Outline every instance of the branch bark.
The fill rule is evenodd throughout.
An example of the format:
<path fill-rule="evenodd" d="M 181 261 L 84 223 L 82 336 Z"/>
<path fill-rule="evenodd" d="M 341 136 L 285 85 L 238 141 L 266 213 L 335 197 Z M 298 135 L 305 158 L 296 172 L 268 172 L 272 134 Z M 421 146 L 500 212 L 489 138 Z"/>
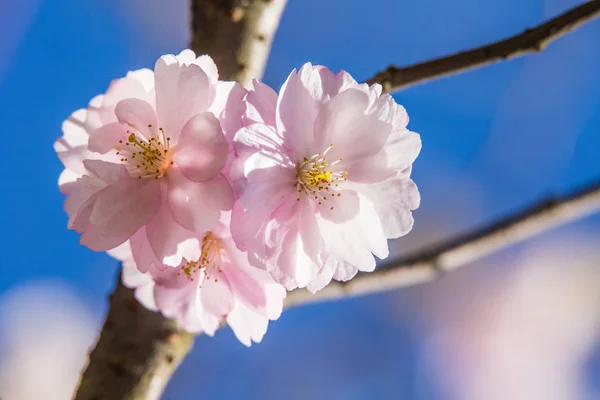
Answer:
<path fill-rule="evenodd" d="M 148 310 L 141 306 L 134 297 L 133 291 L 123 286 L 119 272 L 115 290 L 110 297 L 109 310 L 98 341 L 90 356 L 89 364 L 81 379 L 75 400 L 110 400 L 114 399 L 133 400 L 158 400 L 172 374 L 192 347 L 194 337 L 182 329 L 172 320 L 166 319 L 159 314 Z"/>
<path fill-rule="evenodd" d="M 442 272 L 452 270 L 513 244 L 520 242 L 559 225 L 575 220 L 600 210 L 600 180 L 587 187 L 558 198 L 551 198 L 541 203 L 528 208 L 521 212 L 504 218 L 481 229 L 405 258 L 396 259 L 379 266 L 374 272 L 362 274 L 347 282 L 332 282 L 326 287 L 314 295 L 305 290 L 297 290 L 287 294 L 286 307 L 387 291 L 401 287 L 433 280 Z"/>
<path fill-rule="evenodd" d="M 285 8 L 287 0 L 192 0 L 192 49 L 198 54 L 209 54 L 214 60 L 218 68 L 221 79 L 228 80 L 236 80 L 244 86 L 249 87 L 253 79 L 262 77 L 273 39 L 279 25 L 280 19 Z"/>
<path fill-rule="evenodd" d="M 379 83 L 386 92 L 392 92 L 411 85 L 464 71 L 473 68 L 512 58 L 526 53 L 542 51 L 548 43 L 554 40 L 600 15 L 600 0 L 591 0 L 533 28 L 527 29 L 522 33 L 497 42 L 491 43 L 484 46 L 425 62 L 403 67 L 391 65 L 366 81 L 370 84 Z"/>

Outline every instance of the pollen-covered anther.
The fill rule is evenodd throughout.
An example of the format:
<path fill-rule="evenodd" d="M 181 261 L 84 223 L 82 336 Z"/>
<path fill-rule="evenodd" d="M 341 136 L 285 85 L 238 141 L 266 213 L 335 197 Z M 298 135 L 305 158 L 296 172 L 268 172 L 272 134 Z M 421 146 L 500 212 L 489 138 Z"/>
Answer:
<path fill-rule="evenodd" d="M 297 164 L 297 181 L 296 185 L 297 189 L 297 199 L 299 202 L 301 193 L 309 194 L 316 200 L 318 205 L 323 203 L 318 200 L 321 195 L 323 200 L 327 200 L 327 193 L 340 186 L 338 182 L 347 181 L 347 171 L 339 171 L 336 165 L 342 162 L 342 158 L 336 160 L 328 164 L 325 156 L 332 148 L 334 144 L 330 144 L 325 151 L 316 154 L 308 158 L 304 158 L 303 162 Z M 332 198 L 336 193 L 331 193 Z M 340 197 L 340 192 L 336 194 Z"/>
<path fill-rule="evenodd" d="M 120 139 L 116 147 L 117 155 L 121 156 L 120 161 L 126 163 L 129 171 L 131 175 L 140 179 L 145 178 L 151 178 L 158 179 L 164 176 L 169 168 L 174 163 L 171 159 L 170 142 L 170 138 L 166 136 L 162 128 L 160 128 L 156 131 L 152 129 L 152 125 L 147 125 L 152 134 L 152 137 L 146 138 L 140 134 L 131 131 L 127 131 L 128 137 L 125 143 Z"/>
<path fill-rule="evenodd" d="M 215 236 L 212 232 L 208 232 L 204 237 L 202 241 L 200 258 L 196 261 L 191 262 L 187 262 L 181 267 L 181 271 L 185 274 L 189 281 L 199 280 L 198 285 L 201 286 L 205 279 L 211 279 L 217 284 L 219 281 L 216 275 L 223 272 L 221 267 L 222 263 L 222 256 L 223 250 L 221 246 L 219 238 Z"/>

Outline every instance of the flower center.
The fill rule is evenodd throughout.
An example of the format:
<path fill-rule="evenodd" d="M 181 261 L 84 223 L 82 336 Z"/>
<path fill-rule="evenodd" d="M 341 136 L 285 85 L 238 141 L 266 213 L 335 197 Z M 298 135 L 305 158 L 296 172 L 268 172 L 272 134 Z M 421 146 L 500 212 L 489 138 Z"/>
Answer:
<path fill-rule="evenodd" d="M 152 133 L 152 137 L 147 139 L 130 131 L 126 131 L 129 135 L 126 141 L 120 140 L 116 148 L 116 154 L 121 156 L 121 161 L 126 163 L 130 174 L 140 179 L 145 178 L 153 178 L 157 179 L 165 175 L 168 169 L 173 163 L 171 159 L 170 142 L 170 138 L 165 135 L 163 128 L 159 128 L 157 132 L 152 129 L 152 125 L 147 125 Z"/>
<path fill-rule="evenodd" d="M 204 279 L 213 279 L 215 283 L 218 282 L 218 278 L 215 277 L 216 273 L 222 273 L 222 270 L 220 266 L 222 262 L 222 250 L 219 239 L 212 232 L 208 232 L 203 238 L 201 246 L 201 255 L 199 260 L 191 262 L 188 262 L 182 267 L 182 271 L 190 281 L 194 281 L 198 277 L 200 280 L 200 286 Z"/>
<path fill-rule="evenodd" d="M 326 154 L 334 147 L 331 143 L 324 152 L 313 155 L 309 158 L 304 158 L 303 162 L 296 165 L 297 173 L 297 200 L 299 201 L 302 193 L 312 196 L 320 206 L 329 197 L 341 196 L 341 193 L 335 191 L 339 187 L 339 183 L 346 181 L 347 171 L 333 171 L 332 167 L 342 162 L 341 158 L 329 163 L 327 161 Z"/>

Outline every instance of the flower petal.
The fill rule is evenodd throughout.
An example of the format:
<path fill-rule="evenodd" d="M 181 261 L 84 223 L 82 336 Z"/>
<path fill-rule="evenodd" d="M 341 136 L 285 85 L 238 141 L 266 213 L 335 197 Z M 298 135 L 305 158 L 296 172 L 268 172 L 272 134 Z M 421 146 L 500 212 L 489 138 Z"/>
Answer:
<path fill-rule="evenodd" d="M 128 140 L 127 126 L 117 122 L 114 122 L 100 127 L 92 132 L 90 136 L 88 149 L 93 152 L 104 154 L 112 150 L 125 146 Z"/>
<path fill-rule="evenodd" d="M 327 253 L 339 262 L 343 262 L 351 265 L 362 271 L 372 271 L 376 264 L 372 254 L 376 254 L 380 258 L 385 258 L 389 254 L 386 238 L 372 202 L 363 196 L 359 195 L 361 212 L 352 219 L 341 224 L 336 224 L 324 219 L 319 219 L 318 223 L 324 239 L 324 243 Z"/>
<path fill-rule="evenodd" d="M 252 272 L 257 269 L 249 265 L 246 254 L 239 251 L 236 247 L 232 240 L 228 241 L 222 241 L 231 263 L 223 266 L 223 271 L 226 276 L 232 291 L 235 296 L 245 303 L 251 308 L 260 310 L 266 306 L 266 296 L 263 283 L 255 279 Z"/>
<path fill-rule="evenodd" d="M 183 127 L 189 119 L 200 112 L 207 111 L 214 97 L 214 90 L 206 74 L 201 67 L 195 64 L 185 65 L 179 63 L 175 56 L 167 55 L 160 58 L 155 64 L 156 103 L 158 118 L 167 135 L 171 137 L 175 145 Z"/>
<path fill-rule="evenodd" d="M 277 131 L 283 135 L 286 147 L 295 152 L 297 156 L 296 162 L 301 161 L 303 157 L 310 156 L 314 138 L 314 123 L 320 109 L 323 98 L 322 84 L 318 71 L 308 62 L 298 72 L 293 71 L 281 88 L 277 106 Z"/>
<path fill-rule="evenodd" d="M 87 158 L 91 155 L 87 149 L 89 135 L 86 124 L 87 111 L 84 109 L 80 109 L 71 114 L 68 119 L 63 122 L 62 127 L 63 136 L 54 142 L 54 148 L 65 168 L 69 169 L 79 175 L 83 175 L 86 171 L 83 165 L 83 159 Z"/>
<path fill-rule="evenodd" d="M 321 217 L 336 223 L 342 223 L 356 216 L 359 212 L 359 198 L 355 191 L 349 190 L 343 190 L 336 193 L 326 193 L 326 196 L 317 200 L 321 203 L 317 208 Z"/>
<path fill-rule="evenodd" d="M 389 238 L 396 238 L 407 234 L 412 228 L 414 221 L 411 211 L 419 207 L 420 199 L 419 191 L 413 181 L 408 178 L 390 180 L 376 185 L 365 185 L 363 192 L 372 202 L 383 227 L 385 236 Z"/>
<path fill-rule="evenodd" d="M 259 343 L 266 333 L 268 326 L 268 319 L 267 317 L 257 313 L 242 302 L 236 299 L 235 305 L 232 311 L 227 317 L 227 323 L 232 329 L 237 339 L 243 344 L 248 347 L 254 342 Z"/>
<path fill-rule="evenodd" d="M 206 278 L 202 283 L 201 290 L 201 300 L 205 309 L 216 316 L 226 316 L 231 310 L 233 308 L 234 298 L 232 294 L 230 286 L 226 277 L 220 274 L 218 278 L 214 277 Z"/>
<path fill-rule="evenodd" d="M 161 271 L 167 267 L 158 259 L 149 243 L 146 232 L 146 228 L 142 227 L 131 237 L 130 241 L 132 256 L 139 271 L 143 273 Z"/>
<path fill-rule="evenodd" d="M 269 260 L 267 267 L 275 279 L 289 290 L 299 287 L 305 287 L 316 275 L 320 267 L 320 260 L 319 255 L 322 239 L 316 223 L 315 214 L 311 207 L 308 198 L 297 201 L 295 197 L 288 196 L 272 216 L 265 227 L 266 245 L 266 254 Z"/>
<path fill-rule="evenodd" d="M 202 182 L 210 180 L 216 177 L 221 171 L 225 165 L 229 150 L 229 146 L 221 129 L 219 121 L 213 114 L 206 112 L 194 116 L 184 126 L 175 151 L 173 156 L 173 160 L 179 167 L 182 173 L 189 179 L 195 182 Z"/>
<path fill-rule="evenodd" d="M 246 126 L 255 123 L 262 123 L 274 127 L 276 126 L 276 112 L 278 96 L 276 92 L 269 86 L 257 80 L 253 80 L 253 90 L 248 92 L 245 103 L 246 107 L 246 110 L 244 114 L 244 125 Z"/>
<path fill-rule="evenodd" d="M 136 231 L 150 219 L 155 215 L 160 205 L 160 184 L 154 180 L 150 179 L 145 179 L 141 180 L 125 176 L 120 178 L 111 185 L 108 186 L 100 192 L 90 216 L 90 222 L 94 224 L 103 224 L 110 228 L 119 230 L 115 227 L 124 227 L 132 224 L 136 225 L 134 232 Z"/>
<path fill-rule="evenodd" d="M 146 233 L 149 244 L 157 258 L 164 264 L 171 267 L 177 267 L 181 264 L 183 259 L 190 260 L 197 260 L 200 256 L 200 241 L 195 233 L 185 229 L 174 221 L 167 204 L 163 199 L 163 203 L 155 216 L 146 226 Z"/>
<path fill-rule="evenodd" d="M 184 228 L 194 232 L 205 232 L 214 228 L 220 215 L 220 211 L 229 210 L 233 207 L 234 196 L 231 188 L 226 178 L 221 175 L 209 181 L 196 183 L 189 180 L 181 173 L 175 169 L 169 170 L 167 197 L 170 211 L 175 221 Z"/>
<path fill-rule="evenodd" d="M 144 136 L 147 141 L 155 136 L 153 132 L 157 132 L 158 131 L 156 114 L 153 107 L 150 104 L 143 100 L 135 98 L 129 98 L 119 102 L 116 106 L 115 110 L 115 114 L 120 122 L 129 126 L 135 129 Z"/>
<path fill-rule="evenodd" d="M 406 130 L 391 133 L 385 148 L 387 155 L 389 167 L 398 170 L 403 170 L 411 166 L 416 159 L 421 149 L 421 141 L 420 137 L 417 133 Z"/>
<path fill-rule="evenodd" d="M 379 152 L 385 144 L 391 131 L 391 124 L 381 121 L 375 113 L 367 114 L 370 101 L 368 95 L 358 89 L 348 89 L 326 102 L 317 117 L 315 124 L 315 151 L 324 151 L 331 144 L 335 144 L 328 154 L 329 159 L 342 159 L 344 165 L 373 156 Z"/>

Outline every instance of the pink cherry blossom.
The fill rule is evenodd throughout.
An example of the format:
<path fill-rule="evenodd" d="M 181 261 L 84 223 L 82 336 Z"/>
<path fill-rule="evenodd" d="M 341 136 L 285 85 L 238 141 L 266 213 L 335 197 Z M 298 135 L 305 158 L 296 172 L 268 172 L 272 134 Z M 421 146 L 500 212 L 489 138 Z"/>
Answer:
<path fill-rule="evenodd" d="M 123 243 L 135 234 L 144 234 L 154 255 L 165 264 L 179 266 L 183 258 L 198 257 L 201 244 L 196 234 L 214 228 L 221 211 L 231 209 L 235 197 L 223 171 L 230 149 L 231 136 L 240 126 L 245 90 L 235 83 L 218 81 L 217 67 L 209 56 L 196 57 L 192 51 L 186 50 L 177 56 L 167 55 L 157 60 L 154 72 L 146 69 L 128 73 L 126 77 L 113 81 L 105 94 L 95 97 L 86 109 L 75 111 L 63 125 L 63 137 L 57 140 L 55 148 L 66 169 L 59 180 L 61 191 L 66 194 L 65 208 L 70 217 L 69 227 L 82 234 L 81 243 L 96 251 L 111 249 Z"/>
<path fill-rule="evenodd" d="M 333 279 L 344 281 L 350 279 L 359 271 L 372 271 L 376 264 L 373 254 L 382 259 L 388 256 L 387 239 L 402 236 L 411 230 L 413 223 L 411 211 L 418 207 L 420 200 L 419 192 L 410 177 L 411 168 L 421 148 L 420 136 L 407 129 L 408 117 L 404 109 L 387 94 L 381 94 L 381 85 L 358 84 L 346 71 L 334 74 L 328 69 L 305 64 L 298 72 L 293 71 L 277 95 L 271 88 L 257 82 L 247 96 L 243 128 L 234 136 L 235 159 L 230 171 L 230 180 L 240 199 L 233 209 L 232 230 L 239 248 L 248 251 L 252 264 L 264 267 L 289 290 L 298 287 L 306 287 L 313 292 L 322 288 Z"/>
<path fill-rule="evenodd" d="M 191 261 L 184 259 L 176 269 L 160 264 L 156 257 L 151 261 L 152 251 L 137 252 L 145 257 L 140 258 L 131 253 L 130 246 L 147 247 L 149 243 L 144 243 L 144 238 L 134 238 L 110 252 L 113 256 L 123 261 L 123 281 L 126 286 L 135 289 L 136 298 L 148 309 L 161 311 L 165 316 L 179 321 L 186 330 L 193 333 L 203 332 L 212 336 L 224 321 L 232 328 L 237 338 L 246 346 L 250 346 L 252 341 L 259 343 L 266 332 L 269 320 L 276 320 L 281 314 L 286 291 L 281 285 L 275 282 L 268 272 L 250 265 L 246 254 L 240 251 L 233 241 L 228 227 L 229 213 L 224 213 L 223 217 L 213 230 L 198 236 L 201 243 L 201 254 Z M 143 274 L 140 270 L 149 271 Z"/>

